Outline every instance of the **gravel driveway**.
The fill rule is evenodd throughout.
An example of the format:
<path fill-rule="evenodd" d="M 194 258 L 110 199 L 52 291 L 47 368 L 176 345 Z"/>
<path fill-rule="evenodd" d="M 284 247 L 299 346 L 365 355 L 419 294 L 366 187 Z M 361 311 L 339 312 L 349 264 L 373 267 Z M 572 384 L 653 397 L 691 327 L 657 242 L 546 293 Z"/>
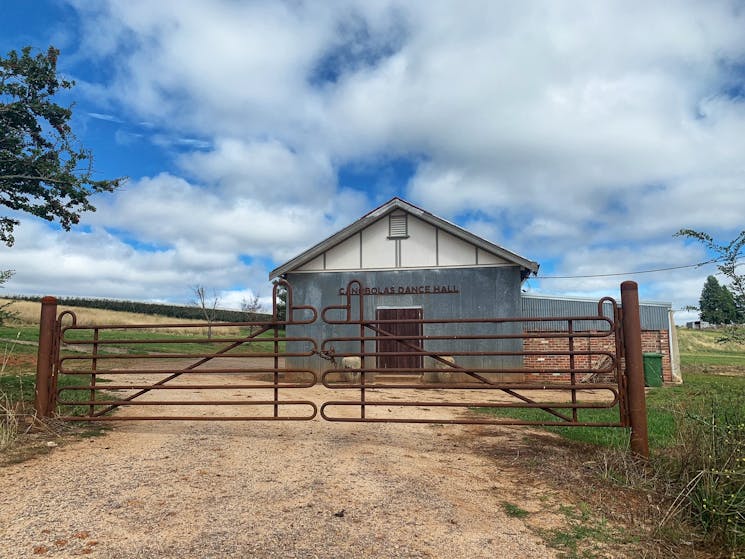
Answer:
<path fill-rule="evenodd" d="M 106 558 L 131 557 L 153 558 L 264 557 L 332 558 L 403 557 L 491 558 L 498 557 L 556 557 L 522 520 L 504 514 L 503 503 L 509 500 L 532 512 L 541 510 L 545 487 L 525 487 L 510 461 L 522 445 L 521 429 L 483 426 L 331 423 L 318 419 L 308 422 L 120 422 L 104 436 L 62 445 L 47 456 L 0 468 L 0 558 L 88 556 Z M 296 394 L 319 403 L 335 397 L 320 386 Z"/>

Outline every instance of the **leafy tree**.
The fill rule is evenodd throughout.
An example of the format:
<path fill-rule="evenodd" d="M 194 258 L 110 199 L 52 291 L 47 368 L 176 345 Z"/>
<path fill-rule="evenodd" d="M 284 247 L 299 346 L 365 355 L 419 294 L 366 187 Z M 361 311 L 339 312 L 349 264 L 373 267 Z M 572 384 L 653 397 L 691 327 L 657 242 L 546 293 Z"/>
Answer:
<path fill-rule="evenodd" d="M 33 56 L 31 47 L 24 47 L 19 55 L 14 49 L 4 58 L 0 57 L 0 205 L 15 211 L 25 212 L 50 221 L 57 221 L 66 231 L 78 222 L 82 212 L 95 210 L 89 199 L 94 193 L 114 191 L 124 179 L 93 180 L 92 153 L 78 143 L 69 124 L 72 113 L 71 107 L 62 107 L 54 101 L 54 96 L 61 90 L 70 90 L 75 82 L 60 78 L 57 73 L 59 50 L 50 46 L 47 52 Z M 13 231 L 20 221 L 8 216 L 0 216 L 0 241 L 11 247 L 14 242 Z"/>
<path fill-rule="evenodd" d="M 741 231 L 729 244 L 719 244 L 709 234 L 689 229 L 682 229 L 675 236 L 691 238 L 700 242 L 717 257 L 711 261 L 717 263 L 717 268 L 730 282 L 728 288 L 733 296 L 737 310 L 736 322 L 743 322 L 745 318 L 745 274 L 738 273 L 738 268 L 744 255 L 745 247 L 745 230 Z M 745 329 L 733 326 L 726 330 L 725 334 L 721 337 L 721 341 L 738 341 L 745 342 Z"/>
<path fill-rule="evenodd" d="M 726 286 L 720 285 L 715 276 L 708 276 L 701 294 L 699 305 L 701 320 L 714 324 L 730 324 L 738 321 L 738 312 L 733 295 Z"/>

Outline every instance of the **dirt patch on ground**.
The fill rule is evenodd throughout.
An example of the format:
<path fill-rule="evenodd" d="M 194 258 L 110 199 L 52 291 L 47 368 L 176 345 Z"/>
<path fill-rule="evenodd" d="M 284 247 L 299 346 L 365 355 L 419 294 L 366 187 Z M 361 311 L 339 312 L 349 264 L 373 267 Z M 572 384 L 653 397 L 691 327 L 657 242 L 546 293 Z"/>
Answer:
<path fill-rule="evenodd" d="M 28 354 L 11 354 L 2 359 L 2 364 L 7 367 L 23 365 L 30 368 L 35 367 L 36 363 L 36 356 Z"/>
<path fill-rule="evenodd" d="M 538 449 L 524 428 L 447 425 L 330 423 L 317 418 L 312 421 L 283 422 L 149 421 L 120 422 L 102 436 L 57 446 L 45 457 L 0 468 L 0 556 L 6 559 L 26 557 L 216 557 L 446 557 L 450 558 L 505 557 L 557 557 L 541 535 L 567 523 L 567 507 L 575 507 L 568 493 L 529 471 L 538 454 L 570 452 L 560 446 Z M 284 397 L 301 397 L 316 404 L 345 395 L 315 386 Z M 205 395 L 197 389 L 161 391 L 147 398 L 201 399 Z M 473 392 L 427 391 L 432 401 L 472 401 Z M 636 555 L 622 544 L 594 550 L 592 557 L 624 557 Z M 218 413 L 227 416 L 244 414 L 246 405 L 221 406 Z M 152 413 L 153 407 L 128 408 L 118 413 L 135 416 Z M 189 406 L 189 414 L 209 416 L 215 410 L 199 405 Z M 433 409 L 421 406 L 406 408 L 406 414 L 427 416 Z M 448 408 L 436 410 L 451 417 L 471 411 Z M 217 391 L 212 398 L 237 397 L 234 390 Z M 399 398 L 421 397 L 414 391 Z M 395 413 L 382 407 L 377 414 Z"/>
<path fill-rule="evenodd" d="M 699 373 L 723 376 L 738 377 L 745 376 L 745 367 L 734 365 L 707 365 L 700 367 Z"/>

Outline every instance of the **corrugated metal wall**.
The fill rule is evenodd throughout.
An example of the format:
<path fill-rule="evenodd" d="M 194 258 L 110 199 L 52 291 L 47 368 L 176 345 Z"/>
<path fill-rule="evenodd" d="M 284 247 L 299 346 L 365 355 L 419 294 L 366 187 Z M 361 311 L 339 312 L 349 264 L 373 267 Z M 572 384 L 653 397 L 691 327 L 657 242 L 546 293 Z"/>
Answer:
<path fill-rule="evenodd" d="M 586 316 L 596 316 L 598 312 L 597 301 L 578 299 L 528 295 L 522 295 L 521 300 L 522 316 L 526 318 L 533 317 Z M 669 312 L 672 305 L 659 303 L 648 303 L 640 302 L 640 314 L 641 326 L 643 330 L 669 330 Z M 575 328 L 579 330 L 606 330 L 608 326 L 604 321 L 582 321 L 575 324 Z M 560 323 L 542 322 L 528 323 L 527 328 L 531 330 L 548 330 L 560 328 L 566 328 L 566 321 Z M 603 310 L 603 316 L 612 317 L 612 309 L 610 303 L 605 303 Z"/>
<path fill-rule="evenodd" d="M 320 312 L 325 306 L 346 304 L 346 297 L 339 295 L 339 290 L 345 288 L 350 280 L 360 280 L 364 286 L 380 290 L 387 287 L 394 291 L 407 286 L 440 286 L 453 289 L 439 294 L 420 294 L 370 295 L 364 297 L 365 304 L 364 315 L 369 319 L 374 318 L 379 307 L 421 307 L 424 319 L 520 317 L 520 270 L 517 266 L 500 267 L 402 270 L 305 273 L 288 273 L 288 279 L 294 288 L 295 304 L 313 305 Z M 334 337 L 359 335 L 359 326 L 327 324 L 320 320 L 308 326 L 287 326 L 287 336 L 308 336 L 320 342 Z M 465 324 L 445 325 L 429 324 L 424 326 L 424 335 L 466 335 L 485 332 L 487 327 Z M 287 357 L 287 363 L 297 367 L 319 369 L 326 364 L 318 356 L 308 357 Z M 495 346 L 481 340 L 461 342 L 460 347 L 468 351 L 485 351 Z M 520 331 L 520 323 L 507 323 L 488 326 L 496 333 L 516 333 Z M 431 351 L 445 351 L 453 344 L 443 340 L 428 340 L 424 348 Z M 359 342 L 342 342 L 333 344 L 337 353 L 358 351 Z M 503 351 L 519 351 L 520 340 L 502 340 L 498 343 Z M 513 366 L 514 359 L 504 357 L 494 358 L 495 366 Z M 464 357 L 459 362 L 474 367 L 483 362 L 482 358 Z M 342 311 L 330 311 L 329 318 L 342 319 Z M 370 343 L 366 351 L 374 351 L 374 344 Z M 353 297 L 353 304 L 356 308 L 358 297 Z"/>

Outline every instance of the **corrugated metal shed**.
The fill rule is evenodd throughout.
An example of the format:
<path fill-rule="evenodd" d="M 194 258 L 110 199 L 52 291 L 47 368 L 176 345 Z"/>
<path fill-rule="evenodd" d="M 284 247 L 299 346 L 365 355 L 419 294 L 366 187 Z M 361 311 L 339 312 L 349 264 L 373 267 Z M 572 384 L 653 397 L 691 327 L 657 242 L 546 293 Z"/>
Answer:
<path fill-rule="evenodd" d="M 555 297 L 523 294 L 521 300 L 522 316 L 526 318 L 535 317 L 584 316 L 598 316 L 598 301 L 589 299 L 566 297 Z M 651 302 L 640 302 L 640 314 L 641 326 L 643 330 L 669 330 L 669 312 L 672 307 L 671 303 Z M 608 324 L 602 321 L 579 321 L 573 326 L 578 330 L 607 330 Z M 563 321 L 559 323 L 543 322 L 528 323 L 526 328 L 532 330 L 566 329 L 566 322 Z M 611 303 L 606 303 L 603 308 L 603 316 L 612 317 Z"/>

